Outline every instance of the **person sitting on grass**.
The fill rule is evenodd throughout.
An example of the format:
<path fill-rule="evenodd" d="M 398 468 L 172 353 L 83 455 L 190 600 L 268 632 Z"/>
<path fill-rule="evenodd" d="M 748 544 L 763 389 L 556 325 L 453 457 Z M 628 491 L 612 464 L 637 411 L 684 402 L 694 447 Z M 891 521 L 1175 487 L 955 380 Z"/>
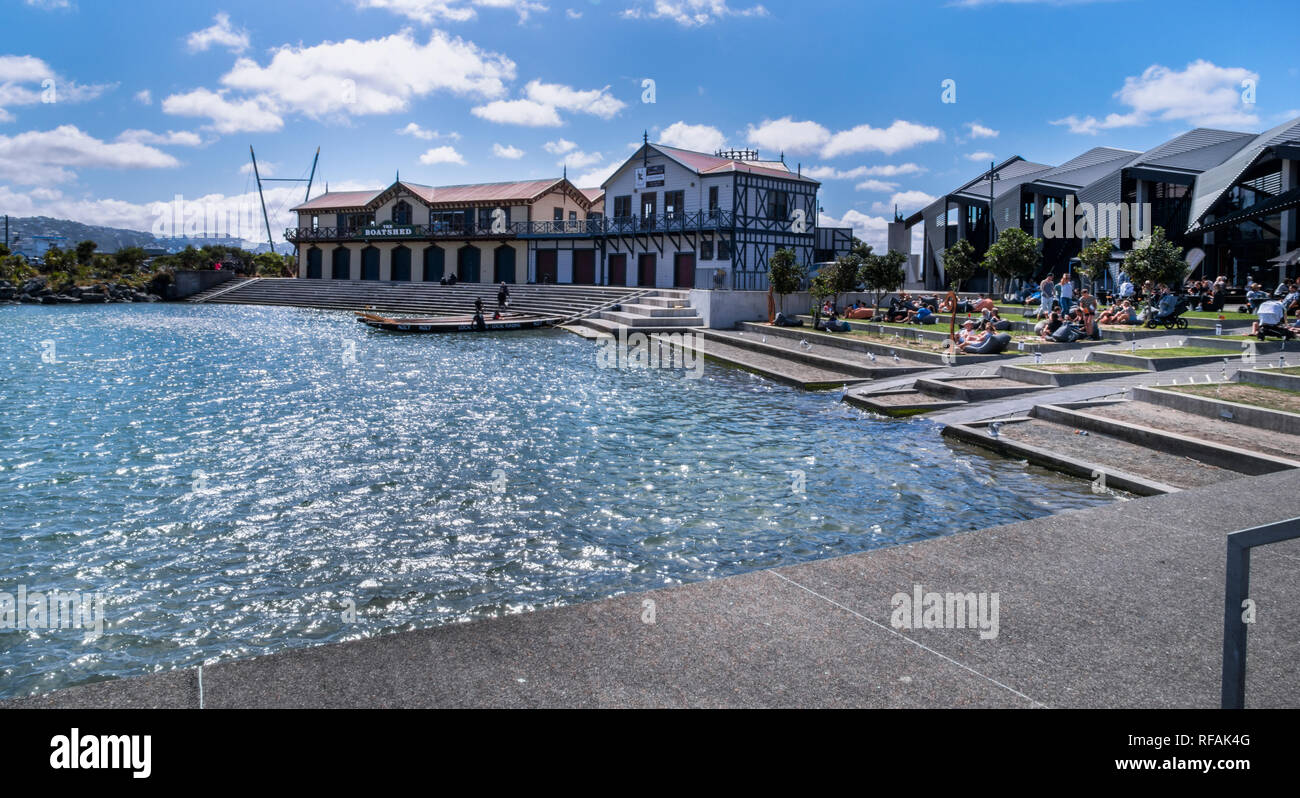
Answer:
<path fill-rule="evenodd" d="M 1001 354 L 1010 343 L 1011 337 L 1009 333 L 997 333 L 991 330 L 987 330 L 983 333 L 978 335 L 974 338 L 958 345 L 959 350 L 968 354 Z"/>
<path fill-rule="evenodd" d="M 984 294 L 980 294 L 978 299 L 972 305 L 972 311 L 979 311 L 992 310 L 996 308 L 996 304 L 994 300 L 988 297 Z"/>
<path fill-rule="evenodd" d="M 1002 319 L 996 308 L 983 310 L 981 314 L 985 325 L 997 331 L 1006 331 L 1012 329 L 1013 325 L 1011 321 Z"/>
<path fill-rule="evenodd" d="M 1136 325 L 1138 321 L 1138 315 L 1136 309 L 1129 300 L 1125 299 L 1108 310 L 1100 314 L 1097 321 L 1099 325 Z"/>
<path fill-rule="evenodd" d="M 937 316 L 928 306 L 922 305 L 913 311 L 909 311 L 905 322 L 925 325 L 937 323 Z"/>
<path fill-rule="evenodd" d="M 1061 327 L 1064 322 L 1059 312 L 1053 310 L 1047 319 L 1037 325 L 1035 329 L 1039 336 L 1045 340 L 1055 340 L 1052 336 Z"/>
<path fill-rule="evenodd" d="M 1270 335 L 1289 340 L 1295 339 L 1296 335 L 1293 330 L 1283 325 L 1286 318 L 1285 310 L 1281 302 L 1274 300 L 1263 300 L 1257 312 L 1258 318 L 1253 324 L 1251 334 L 1263 342 Z"/>

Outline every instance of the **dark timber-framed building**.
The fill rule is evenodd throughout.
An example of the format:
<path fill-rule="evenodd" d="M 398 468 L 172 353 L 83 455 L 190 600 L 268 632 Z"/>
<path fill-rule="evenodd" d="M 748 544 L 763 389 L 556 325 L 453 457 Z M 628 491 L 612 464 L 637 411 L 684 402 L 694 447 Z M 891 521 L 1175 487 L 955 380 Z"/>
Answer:
<path fill-rule="evenodd" d="M 1107 236 L 1116 243 L 1118 257 L 1132 249 L 1135 229 L 1164 228 L 1172 241 L 1194 256 L 1193 278 L 1225 275 L 1238 286 L 1248 279 L 1276 283 L 1280 278 L 1296 276 L 1300 255 L 1296 216 L 1300 201 L 1300 119 L 1294 119 L 1261 134 L 1197 128 L 1143 152 L 1097 146 L 1056 167 L 1030 163 L 1016 155 L 995 166 L 991 224 L 995 235 L 1013 224 L 1042 239 L 1044 220 L 1067 199 L 1075 208 L 1096 208 L 1095 227 L 1089 237 L 1044 240 L 1042 272 L 1063 272 L 1086 240 Z M 925 287 L 943 288 L 942 252 L 959 238 L 967 238 L 982 257 L 989 241 L 987 211 L 990 204 L 988 171 L 906 219 L 907 227 L 924 222 L 924 247 L 921 257 Z M 1126 228 L 1118 224 L 1121 215 L 1108 209 L 1136 209 L 1150 204 L 1150 219 L 1134 217 Z M 987 289 L 987 275 L 980 275 L 968 284 L 972 290 Z"/>

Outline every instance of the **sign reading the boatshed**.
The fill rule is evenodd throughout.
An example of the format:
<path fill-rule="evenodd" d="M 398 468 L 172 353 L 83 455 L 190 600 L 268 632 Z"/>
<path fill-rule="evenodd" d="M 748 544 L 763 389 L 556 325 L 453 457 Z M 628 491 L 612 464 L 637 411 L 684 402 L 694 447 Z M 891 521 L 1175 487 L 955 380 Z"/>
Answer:
<path fill-rule="evenodd" d="M 412 236 L 416 233 L 413 228 L 409 226 L 395 226 L 387 225 L 389 226 L 369 227 L 364 230 L 365 237 L 407 237 Z"/>
<path fill-rule="evenodd" d="M 635 181 L 637 189 L 660 187 L 665 184 L 665 169 L 664 165 L 654 165 L 656 166 L 640 167 L 635 169 Z"/>

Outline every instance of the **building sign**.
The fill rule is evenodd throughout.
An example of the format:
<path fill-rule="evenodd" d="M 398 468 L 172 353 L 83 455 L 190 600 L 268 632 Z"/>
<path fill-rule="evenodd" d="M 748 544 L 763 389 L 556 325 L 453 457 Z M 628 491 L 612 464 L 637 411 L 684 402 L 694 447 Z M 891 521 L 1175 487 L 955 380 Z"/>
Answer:
<path fill-rule="evenodd" d="M 412 236 L 416 233 L 412 227 L 401 227 L 386 226 L 366 228 L 363 233 L 367 237 L 395 237 Z"/>
<path fill-rule="evenodd" d="M 635 169 L 635 181 L 637 189 L 660 187 L 665 186 L 665 169 L 664 165 L 654 165 L 656 166 L 640 167 Z"/>

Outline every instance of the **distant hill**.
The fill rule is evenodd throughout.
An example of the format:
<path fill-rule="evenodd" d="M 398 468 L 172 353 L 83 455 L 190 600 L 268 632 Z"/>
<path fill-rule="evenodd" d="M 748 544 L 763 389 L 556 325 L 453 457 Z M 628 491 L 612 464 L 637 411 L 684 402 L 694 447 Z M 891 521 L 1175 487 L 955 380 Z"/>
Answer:
<path fill-rule="evenodd" d="M 36 239 L 36 236 L 58 236 L 65 240 L 49 242 L 64 249 L 74 247 L 83 240 L 95 241 L 99 252 L 112 253 L 128 247 L 161 248 L 171 251 L 179 251 L 190 245 L 201 247 L 206 244 L 220 244 L 240 246 L 251 251 L 266 251 L 267 243 L 245 242 L 239 239 L 221 238 L 159 239 L 149 232 L 84 224 L 76 221 L 39 216 L 35 217 L 9 217 L 9 230 L 11 249 L 33 255 L 40 255 L 46 248 L 45 241 Z M 286 242 L 279 242 L 276 250 L 291 255 L 295 248 Z"/>

